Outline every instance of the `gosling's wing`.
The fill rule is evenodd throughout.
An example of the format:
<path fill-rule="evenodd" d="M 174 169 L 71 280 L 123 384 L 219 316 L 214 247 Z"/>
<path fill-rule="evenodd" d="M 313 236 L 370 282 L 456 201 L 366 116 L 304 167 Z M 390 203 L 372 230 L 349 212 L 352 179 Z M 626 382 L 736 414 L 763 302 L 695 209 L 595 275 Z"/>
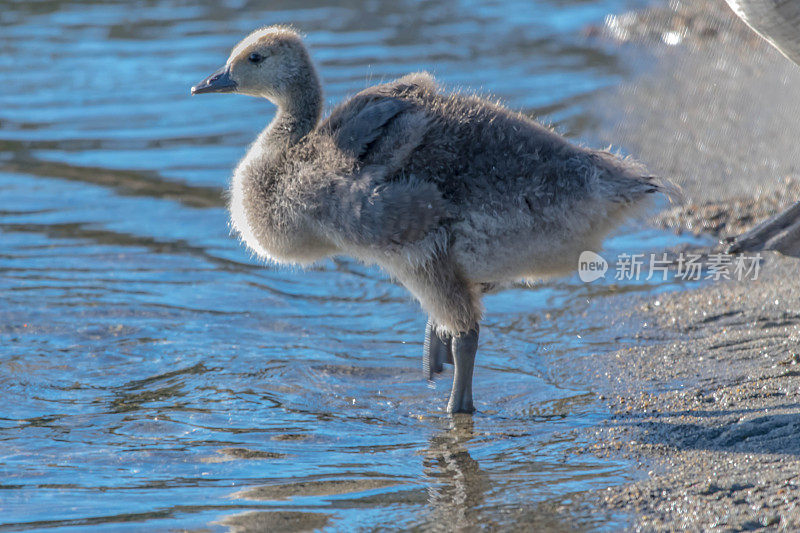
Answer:
<path fill-rule="evenodd" d="M 385 166 L 366 166 L 356 176 L 338 177 L 333 179 L 325 194 L 336 202 L 327 201 L 319 219 L 324 221 L 324 230 L 335 242 L 344 247 L 350 244 L 373 247 L 410 244 L 419 241 L 439 227 L 441 220 L 452 215 L 451 208 L 442 196 L 435 184 L 414 179 L 388 181 L 384 174 Z"/>
<path fill-rule="evenodd" d="M 427 73 L 409 75 L 389 83 L 365 89 L 336 108 L 320 127 L 321 132 L 330 135 L 337 147 L 359 161 L 353 174 L 334 176 L 326 193 L 329 200 L 321 219 L 325 221 L 325 232 L 341 244 L 352 243 L 360 245 L 380 247 L 412 243 L 420 240 L 439 227 L 441 220 L 451 216 L 451 209 L 435 184 L 412 177 L 404 177 L 400 171 L 412 153 L 420 145 L 431 121 L 419 99 L 425 92 L 436 90 L 432 79 Z"/>
<path fill-rule="evenodd" d="M 340 150 L 350 153 L 357 159 L 362 159 L 366 154 L 368 146 L 378 138 L 391 120 L 412 106 L 411 102 L 397 98 L 387 97 L 372 98 L 364 104 L 358 112 L 342 121 L 339 127 L 331 132 L 334 142 Z"/>
<path fill-rule="evenodd" d="M 330 135 L 339 149 L 354 156 L 358 160 L 362 161 L 369 158 L 372 145 L 384 135 L 404 135 L 403 128 L 391 128 L 392 123 L 405 114 L 412 113 L 418 115 L 414 127 L 419 128 L 426 125 L 421 123 L 419 119 L 421 114 L 416 98 L 427 92 L 435 92 L 435 84 L 432 77 L 426 73 L 415 73 L 385 84 L 370 87 L 360 92 L 335 108 L 330 115 L 320 126 L 320 130 Z"/>
<path fill-rule="evenodd" d="M 793 0 L 726 0 L 733 11 L 753 29 L 795 63 L 800 64 L 800 2 Z"/>

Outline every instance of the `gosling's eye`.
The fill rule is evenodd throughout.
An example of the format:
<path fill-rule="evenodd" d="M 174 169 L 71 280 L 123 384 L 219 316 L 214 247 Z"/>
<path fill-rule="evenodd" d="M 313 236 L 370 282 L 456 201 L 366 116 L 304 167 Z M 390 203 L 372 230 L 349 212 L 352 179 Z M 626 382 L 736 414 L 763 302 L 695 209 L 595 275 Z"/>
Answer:
<path fill-rule="evenodd" d="M 260 54 L 255 52 L 249 55 L 248 60 L 251 62 L 256 64 L 261 62 L 264 58 L 265 57 Z"/>

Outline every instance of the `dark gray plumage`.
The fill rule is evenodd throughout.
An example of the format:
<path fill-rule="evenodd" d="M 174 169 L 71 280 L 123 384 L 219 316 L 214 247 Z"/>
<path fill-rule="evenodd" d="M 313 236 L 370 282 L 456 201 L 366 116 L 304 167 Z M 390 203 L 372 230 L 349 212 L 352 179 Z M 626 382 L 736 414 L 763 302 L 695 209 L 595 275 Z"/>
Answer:
<path fill-rule="evenodd" d="M 278 106 L 278 115 L 251 147 L 233 175 L 230 206 L 233 226 L 248 246 L 260 256 L 284 263 L 307 263 L 333 254 L 346 254 L 379 265 L 410 290 L 430 316 L 425 343 L 425 366 L 431 374 L 451 360 L 455 365 L 454 383 L 448 407 L 449 412 L 473 412 L 472 377 L 483 288 L 560 274 L 575 269 L 580 252 L 598 248 L 604 236 L 654 192 L 678 193 L 672 183 L 645 175 L 639 165 L 606 152 L 577 147 L 536 122 L 477 96 L 440 92 L 429 74 L 419 73 L 366 89 L 337 107 L 320 123 L 321 91 L 315 70 L 297 33 L 285 28 L 271 27 L 254 32 L 234 49 L 225 67 L 194 88 L 192 92 L 234 91 L 268 98 Z"/>

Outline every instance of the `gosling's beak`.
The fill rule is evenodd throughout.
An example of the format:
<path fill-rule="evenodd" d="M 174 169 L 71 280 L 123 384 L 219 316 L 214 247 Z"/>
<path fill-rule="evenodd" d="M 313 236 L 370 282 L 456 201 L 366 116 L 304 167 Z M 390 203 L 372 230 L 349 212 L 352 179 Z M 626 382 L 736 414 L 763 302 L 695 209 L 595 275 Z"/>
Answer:
<path fill-rule="evenodd" d="M 230 78 L 230 71 L 227 65 L 218 70 L 208 77 L 196 85 L 191 88 L 191 95 L 206 93 L 217 92 L 232 92 L 236 90 L 237 85 L 235 81 Z"/>

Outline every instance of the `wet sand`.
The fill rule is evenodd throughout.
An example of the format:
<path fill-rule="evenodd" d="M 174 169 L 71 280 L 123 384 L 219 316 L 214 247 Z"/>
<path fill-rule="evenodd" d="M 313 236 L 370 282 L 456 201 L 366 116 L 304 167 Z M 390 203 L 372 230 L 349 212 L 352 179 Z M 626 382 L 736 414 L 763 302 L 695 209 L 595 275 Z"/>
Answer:
<path fill-rule="evenodd" d="M 618 317 L 612 328 L 637 329 L 640 345 L 598 357 L 594 371 L 615 416 L 594 434 L 595 442 L 585 450 L 601 456 L 634 458 L 646 474 L 640 482 L 601 491 L 586 498 L 608 509 L 634 512 L 634 530 L 800 530 L 800 261 L 765 251 L 758 280 L 708 282 L 698 289 L 660 295 L 658 299 L 626 301 L 628 312 Z M 735 235 L 800 198 L 800 69 L 757 38 L 730 13 L 722 0 L 697 0 L 608 20 L 606 27 L 589 30 L 590 38 L 623 41 L 622 46 L 644 47 L 657 58 L 653 68 L 609 97 L 602 123 L 614 125 L 598 129 L 598 139 L 611 140 L 646 163 L 652 172 L 672 178 L 686 190 L 687 204 L 661 213 L 655 223 L 722 239 Z M 721 251 L 720 246 L 700 251 L 706 254 Z"/>

